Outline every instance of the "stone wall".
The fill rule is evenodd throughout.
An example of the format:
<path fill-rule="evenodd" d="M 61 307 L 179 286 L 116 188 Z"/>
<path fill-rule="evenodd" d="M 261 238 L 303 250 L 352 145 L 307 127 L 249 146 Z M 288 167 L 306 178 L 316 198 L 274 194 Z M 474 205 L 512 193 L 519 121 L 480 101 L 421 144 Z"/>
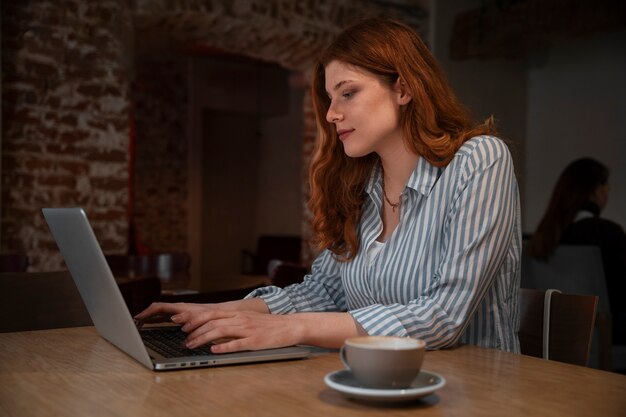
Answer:
<path fill-rule="evenodd" d="M 128 97 L 130 48 L 132 44 L 131 12 L 125 0 L 87 2 L 80 0 L 42 1 L 2 2 L 2 220 L 1 252 L 22 252 L 29 256 L 32 270 L 53 270 L 62 268 L 62 261 L 41 214 L 41 207 L 70 206 L 84 207 L 105 250 L 126 250 L 128 186 Z"/>

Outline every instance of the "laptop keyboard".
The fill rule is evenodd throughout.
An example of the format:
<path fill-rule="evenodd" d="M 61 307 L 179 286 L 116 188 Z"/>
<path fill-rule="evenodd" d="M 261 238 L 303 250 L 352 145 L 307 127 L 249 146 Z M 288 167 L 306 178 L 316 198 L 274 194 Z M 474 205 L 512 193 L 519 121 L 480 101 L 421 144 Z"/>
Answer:
<path fill-rule="evenodd" d="M 141 330 L 140 333 L 145 345 L 156 352 L 167 358 L 171 358 L 189 356 L 200 356 L 213 354 L 210 350 L 210 343 L 194 349 L 188 349 L 185 345 L 185 338 L 188 335 L 177 327 L 166 327 L 162 328 L 156 328 L 148 330 Z"/>

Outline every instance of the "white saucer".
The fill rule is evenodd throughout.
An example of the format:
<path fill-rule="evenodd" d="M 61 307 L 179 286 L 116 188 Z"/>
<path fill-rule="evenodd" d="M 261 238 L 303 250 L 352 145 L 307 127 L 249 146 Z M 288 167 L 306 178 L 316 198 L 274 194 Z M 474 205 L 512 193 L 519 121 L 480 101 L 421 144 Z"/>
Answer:
<path fill-rule="evenodd" d="M 372 401 L 406 401 L 416 399 L 430 394 L 444 386 L 446 382 L 443 377 L 435 373 L 422 370 L 410 387 L 403 389 L 375 389 L 365 387 L 356 381 L 352 373 L 348 369 L 344 369 L 328 373 L 324 379 L 326 385 L 348 397 Z"/>

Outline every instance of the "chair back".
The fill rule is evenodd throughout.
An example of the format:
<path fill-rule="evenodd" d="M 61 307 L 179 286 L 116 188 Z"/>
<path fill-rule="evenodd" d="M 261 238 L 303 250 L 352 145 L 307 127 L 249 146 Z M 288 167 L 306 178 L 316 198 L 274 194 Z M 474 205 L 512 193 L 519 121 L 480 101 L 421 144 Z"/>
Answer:
<path fill-rule="evenodd" d="M 599 297 L 598 311 L 604 313 L 610 313 L 609 302 L 600 248 L 593 246 L 559 245 L 547 263 L 533 259 L 523 251 L 522 258 L 521 287 L 525 288 L 546 289 L 554 288 L 568 294 L 595 295 Z"/>
<path fill-rule="evenodd" d="M 308 272 L 306 267 L 299 264 L 279 261 L 280 263 L 277 264 L 270 275 L 273 285 L 283 288 L 289 285 L 302 282 L 305 276 Z"/>
<path fill-rule="evenodd" d="M 120 254 L 106 255 L 105 257 L 114 276 L 120 278 L 151 277 L 157 277 L 161 282 L 162 289 L 185 288 L 188 284 L 190 280 L 190 271 L 191 259 L 189 254 L 185 252 L 164 252 L 162 253 L 154 253 L 142 255 L 128 255 Z"/>
<path fill-rule="evenodd" d="M 144 310 L 153 302 L 160 300 L 161 292 L 161 282 L 157 277 L 151 276 L 145 277 L 137 277 L 129 279 L 123 278 L 115 278 L 123 298 L 130 312 L 133 316 Z"/>
<path fill-rule="evenodd" d="M 56 272 L 32 272 L 4 273 L 0 274 L 0 294 L 3 294 L 3 300 L 0 304 L 0 332 L 8 332 L 68 327 L 91 326 L 92 322 L 79 293 L 71 276 L 66 270 Z"/>
<path fill-rule="evenodd" d="M 242 250 L 243 259 L 242 260 L 242 270 L 245 274 L 260 275 L 269 275 L 268 267 L 272 261 L 276 260 L 295 264 L 299 264 L 301 260 L 302 239 L 300 236 L 288 235 L 263 235 L 258 238 L 255 254 L 246 250 Z"/>
<path fill-rule="evenodd" d="M 5 295 L 0 305 L 0 332 L 8 332 L 84 326 L 91 326 L 93 323 L 73 279 L 68 271 L 0 273 L 0 294 Z M 144 309 L 151 303 L 159 300 L 161 289 L 159 280 L 155 277 L 131 279 L 118 279 L 117 283 L 123 298 L 131 314 L 135 315 Z"/>
<path fill-rule="evenodd" d="M 577 295 L 533 289 L 521 288 L 520 295 L 520 328 L 519 333 L 520 345 L 522 354 L 578 365 L 587 366 L 589 361 L 598 297 L 591 295 Z"/>
<path fill-rule="evenodd" d="M 0 273 L 9 272 L 26 272 L 29 264 L 29 259 L 27 255 L 18 253 L 11 253 L 9 254 L 0 254 Z"/>

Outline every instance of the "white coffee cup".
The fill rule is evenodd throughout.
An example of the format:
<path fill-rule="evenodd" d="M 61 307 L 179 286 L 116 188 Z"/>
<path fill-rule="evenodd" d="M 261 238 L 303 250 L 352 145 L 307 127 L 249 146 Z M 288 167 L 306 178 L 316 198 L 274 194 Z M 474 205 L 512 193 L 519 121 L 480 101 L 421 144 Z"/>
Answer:
<path fill-rule="evenodd" d="M 369 388 L 386 388 L 399 389 L 409 387 L 418 375 L 421 368 L 426 347 L 426 343 L 422 340 L 406 337 L 376 336 L 364 336 L 346 339 L 340 351 L 340 357 L 345 366 L 351 371 L 358 382 Z"/>

